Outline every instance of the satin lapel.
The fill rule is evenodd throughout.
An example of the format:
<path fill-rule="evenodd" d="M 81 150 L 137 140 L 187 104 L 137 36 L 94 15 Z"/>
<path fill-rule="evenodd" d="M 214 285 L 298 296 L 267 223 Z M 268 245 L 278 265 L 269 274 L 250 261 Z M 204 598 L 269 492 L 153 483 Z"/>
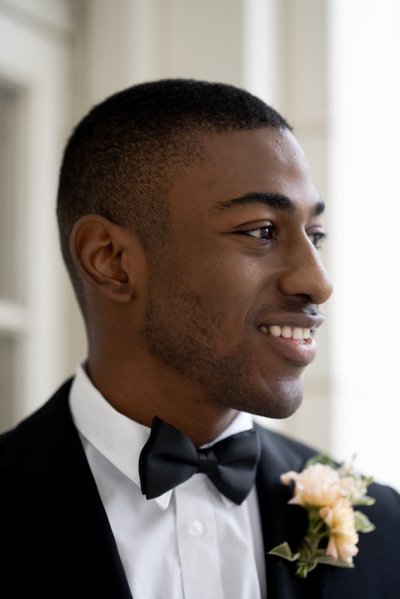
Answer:
<path fill-rule="evenodd" d="M 267 554 L 271 549 L 285 541 L 295 550 L 304 534 L 307 527 L 306 511 L 299 507 L 287 504 L 291 496 L 291 490 L 280 483 L 280 475 L 289 470 L 300 470 L 305 462 L 313 454 L 300 453 L 294 450 L 294 446 L 289 440 L 268 431 L 261 430 L 262 454 L 256 480 L 266 555 L 267 599 L 310 599 L 310 597 L 327 598 L 329 573 L 327 567 L 321 567 L 311 573 L 307 579 L 300 579 L 294 575 L 295 568 L 293 564 L 280 558 Z"/>
<path fill-rule="evenodd" d="M 17 546 L 23 547 L 24 555 L 29 555 L 29 576 L 41 599 L 81 597 L 111 597 L 115 599 L 132 599 L 110 526 L 70 413 L 68 403 L 69 384 L 67 382 L 40 412 L 24 425 L 24 447 L 19 448 L 23 463 L 23 471 L 17 482 L 17 491 L 10 493 L 11 507 L 13 514 L 13 537 Z M 18 440 L 13 450 L 18 454 Z M 26 452 L 27 439 L 30 444 Z"/>

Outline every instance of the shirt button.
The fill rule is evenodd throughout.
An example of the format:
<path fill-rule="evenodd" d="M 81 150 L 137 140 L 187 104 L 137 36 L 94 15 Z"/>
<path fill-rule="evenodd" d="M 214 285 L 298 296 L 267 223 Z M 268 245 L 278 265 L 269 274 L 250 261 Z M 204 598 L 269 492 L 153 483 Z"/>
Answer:
<path fill-rule="evenodd" d="M 202 535 L 204 531 L 204 525 L 200 522 L 201 521 L 195 520 L 190 524 L 189 529 L 189 531 L 192 536 L 197 537 Z"/>

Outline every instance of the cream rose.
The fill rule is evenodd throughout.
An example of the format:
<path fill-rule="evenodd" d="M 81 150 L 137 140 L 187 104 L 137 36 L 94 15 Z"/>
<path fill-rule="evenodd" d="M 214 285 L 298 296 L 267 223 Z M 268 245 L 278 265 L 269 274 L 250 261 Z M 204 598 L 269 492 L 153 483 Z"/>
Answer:
<path fill-rule="evenodd" d="M 358 541 L 358 536 L 355 529 L 354 518 L 354 512 L 348 499 L 342 498 L 331 506 L 322 507 L 319 511 L 320 516 L 325 522 L 329 528 L 329 541 L 326 550 L 326 554 L 334 559 L 340 559 L 348 563 L 352 563 L 352 559 L 358 552 L 356 545 Z"/>
<path fill-rule="evenodd" d="M 332 506 L 343 494 L 338 473 L 329 466 L 317 463 L 310 466 L 300 473 L 291 471 L 286 473 L 281 476 L 281 483 L 288 485 L 291 481 L 295 481 L 294 497 L 288 502 L 291 504 L 297 504 L 306 507 L 315 507 Z"/>
<path fill-rule="evenodd" d="M 376 528 L 366 515 L 353 509 L 353 505 L 372 505 L 375 501 L 373 497 L 368 497 L 366 491 L 373 478 L 357 475 L 354 470 L 351 463 L 337 467 L 327 456 L 321 455 L 313 459 L 310 465 L 301 472 L 288 471 L 281 476 L 281 482 L 286 485 L 294 483 L 294 496 L 288 503 L 298 504 L 308 512 L 308 529 L 302 542 L 295 553 L 286 541 L 271 549 L 269 553 L 288 560 L 297 562 L 296 575 L 305 578 L 319 564 L 343 567 L 353 567 L 353 558 L 358 552 L 357 544 L 359 538 L 357 532 L 370 533 Z"/>

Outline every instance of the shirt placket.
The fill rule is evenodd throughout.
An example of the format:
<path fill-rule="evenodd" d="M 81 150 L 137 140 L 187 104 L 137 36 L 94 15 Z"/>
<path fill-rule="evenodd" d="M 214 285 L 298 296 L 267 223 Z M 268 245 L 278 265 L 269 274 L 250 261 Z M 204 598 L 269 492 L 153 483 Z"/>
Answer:
<path fill-rule="evenodd" d="M 195 475 L 191 480 L 175 489 L 177 536 L 177 542 L 182 574 L 182 579 L 185 599 L 203 599 L 208 596 L 217 599 L 224 599 L 215 517 L 215 513 L 211 501 L 204 500 L 208 492 L 206 481 L 204 475 Z"/>

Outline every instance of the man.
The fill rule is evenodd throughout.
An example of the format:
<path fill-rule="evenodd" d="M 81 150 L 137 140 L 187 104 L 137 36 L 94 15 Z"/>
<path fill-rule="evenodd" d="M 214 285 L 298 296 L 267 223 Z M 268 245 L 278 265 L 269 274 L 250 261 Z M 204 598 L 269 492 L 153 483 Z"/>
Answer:
<path fill-rule="evenodd" d="M 400 585 L 400 500 L 394 491 L 375 485 L 376 506 L 368 509 L 377 531 L 361 538 L 354 571 L 320 565 L 305 581 L 295 577 L 293 566 L 267 551 L 286 540 L 295 548 L 306 531 L 305 511 L 287 504 L 291 492 L 279 482 L 282 472 L 300 469 L 313 452 L 306 447 L 253 425 L 249 413 L 283 419 L 294 412 L 302 399 L 301 374 L 315 355 L 315 333 L 322 320 L 319 308 L 331 295 L 331 285 L 317 251 L 324 234 L 322 215 L 324 207 L 310 179 L 305 158 L 285 119 L 258 99 L 232 86 L 184 80 L 168 80 L 136 86 L 121 92 L 94 108 L 79 124 L 68 143 L 60 175 L 58 214 L 62 251 L 85 320 L 89 348 L 87 360 L 44 407 L 0 440 L 1 496 L 1 578 L 6 597 L 52 598 L 73 597 L 222 599 L 375 597 L 398 598 Z M 216 463 L 229 446 L 239 461 L 238 471 Z M 180 448 L 190 456 L 182 468 Z"/>

